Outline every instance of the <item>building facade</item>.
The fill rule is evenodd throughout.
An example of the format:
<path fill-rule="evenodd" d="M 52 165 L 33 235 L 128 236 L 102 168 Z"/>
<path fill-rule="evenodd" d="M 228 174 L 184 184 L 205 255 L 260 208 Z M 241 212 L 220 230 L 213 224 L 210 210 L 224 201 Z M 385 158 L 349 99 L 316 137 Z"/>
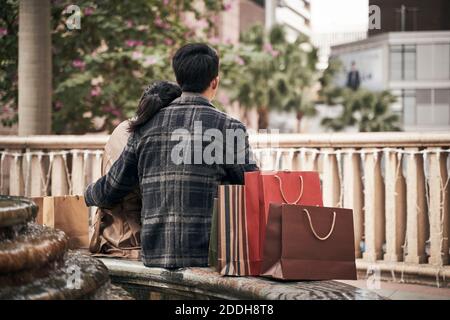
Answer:
<path fill-rule="evenodd" d="M 369 35 L 374 35 L 387 32 L 410 31 L 425 31 L 450 30 L 450 0 L 369 0 L 369 5 L 375 5 L 380 8 L 381 18 L 381 28 L 369 30 Z"/>
<path fill-rule="evenodd" d="M 347 75 L 353 62 L 359 72 L 361 81 L 361 87 L 374 91 L 389 90 L 398 97 L 397 103 L 393 107 L 395 111 L 401 114 L 402 123 L 404 131 L 450 131 L 450 31 L 425 31 L 421 32 L 394 32 L 373 36 L 367 39 L 347 44 L 332 47 L 332 56 L 340 59 L 344 67 L 337 80 L 340 85 L 345 85 Z"/>

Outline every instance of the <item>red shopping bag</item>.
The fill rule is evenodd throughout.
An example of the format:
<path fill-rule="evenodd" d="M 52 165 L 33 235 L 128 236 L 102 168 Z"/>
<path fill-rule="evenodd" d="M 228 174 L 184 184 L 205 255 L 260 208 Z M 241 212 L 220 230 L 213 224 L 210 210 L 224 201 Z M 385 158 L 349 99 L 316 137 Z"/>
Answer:
<path fill-rule="evenodd" d="M 269 206 L 271 203 L 282 204 L 293 204 L 315 206 L 323 206 L 322 194 L 319 176 L 317 172 L 301 171 L 256 171 L 245 173 L 245 188 L 246 216 L 249 221 L 258 221 L 258 226 L 255 225 L 255 233 L 250 235 L 252 239 L 254 254 L 257 255 L 254 260 L 259 262 L 256 268 L 260 268 L 263 255 L 263 248 L 265 236 L 265 229 L 268 217 Z"/>

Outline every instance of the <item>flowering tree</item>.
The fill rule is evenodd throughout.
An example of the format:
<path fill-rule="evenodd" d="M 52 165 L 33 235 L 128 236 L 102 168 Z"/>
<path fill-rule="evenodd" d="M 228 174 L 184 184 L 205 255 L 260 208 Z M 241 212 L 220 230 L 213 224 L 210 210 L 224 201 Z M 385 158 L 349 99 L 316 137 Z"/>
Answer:
<path fill-rule="evenodd" d="M 170 56 L 173 50 L 187 39 L 193 40 L 198 33 L 198 28 L 210 29 L 212 13 L 223 9 L 222 0 L 204 1 L 204 7 L 201 12 L 193 6 L 193 2 L 188 0 L 135 0 L 129 3 L 121 0 L 79 1 L 75 2 L 79 12 L 66 10 L 73 2 L 69 0 L 52 0 L 52 42 L 53 64 L 53 132 L 58 133 L 80 133 L 95 131 L 111 130 L 118 122 L 133 115 L 143 88 L 152 81 L 160 79 L 173 79 L 170 67 Z M 0 69 L 0 97 L 2 106 L 10 111 L 17 110 L 17 68 L 18 0 L 0 0 L 0 38 L 2 42 L 0 49 L 1 60 Z M 68 19 L 75 14 L 80 16 L 80 29 L 68 29 Z M 11 112 L 11 116 L 3 119 L 4 124 L 9 125 L 17 120 L 15 112 Z M 184 17 L 189 14 L 193 15 L 196 25 L 189 25 Z M 200 27 L 198 21 L 204 22 Z"/>

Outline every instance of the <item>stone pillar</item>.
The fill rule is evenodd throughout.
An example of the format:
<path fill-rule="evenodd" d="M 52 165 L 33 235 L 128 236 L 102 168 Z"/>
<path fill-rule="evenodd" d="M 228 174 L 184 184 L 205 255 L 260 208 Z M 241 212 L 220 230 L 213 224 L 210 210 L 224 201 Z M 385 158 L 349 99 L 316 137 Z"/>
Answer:
<path fill-rule="evenodd" d="M 323 155 L 323 194 L 324 206 L 329 207 L 337 207 L 339 203 L 340 199 L 340 180 L 338 168 L 338 164 L 336 159 L 336 155 L 331 153 L 335 150 L 331 148 L 325 148 L 321 150 Z"/>
<path fill-rule="evenodd" d="M 438 149 L 434 152 L 429 154 L 429 178 L 428 182 L 430 198 L 429 199 L 430 235 L 430 251 L 429 264 L 442 265 L 448 264 L 449 260 L 448 228 L 449 208 L 449 202 L 447 178 L 448 178 L 447 167 L 447 154 L 442 152 Z"/>
<path fill-rule="evenodd" d="M 381 171 L 381 154 L 379 150 L 373 150 L 367 149 L 367 153 L 363 155 L 364 159 L 364 167 L 365 221 L 365 251 L 363 255 L 364 260 L 370 262 L 374 262 L 383 258 L 383 252 L 382 248 L 385 237 L 384 192 L 384 186 Z"/>
<path fill-rule="evenodd" d="M 406 199 L 404 179 L 402 173 L 402 158 L 399 158 L 397 152 L 387 151 L 385 154 L 385 194 L 386 236 L 386 253 L 384 257 L 384 261 L 394 262 L 403 261 L 403 252 L 402 247 L 404 243 L 405 236 L 406 218 Z"/>
<path fill-rule="evenodd" d="M 52 76 L 51 39 L 50 24 L 51 20 L 50 13 L 50 0 L 19 0 L 19 45 L 18 88 L 19 92 L 18 103 L 19 107 L 18 112 L 19 119 L 18 124 L 18 129 L 19 135 L 25 135 L 48 134 L 51 132 L 51 110 Z"/>
<path fill-rule="evenodd" d="M 427 239 L 427 214 L 425 182 L 423 162 L 422 154 L 413 154 L 418 151 L 418 148 L 408 148 L 404 150 L 411 151 L 411 154 L 405 155 L 407 157 L 406 180 L 407 196 L 406 200 L 407 208 L 407 228 L 406 239 L 407 246 L 406 251 L 405 262 L 417 264 L 425 262 L 425 242 Z"/>
<path fill-rule="evenodd" d="M 364 200 L 363 189 L 361 177 L 361 168 L 359 155 L 353 151 L 356 151 L 353 149 L 344 149 L 345 153 L 344 154 L 343 182 L 344 186 L 343 195 L 343 207 L 353 209 L 353 216 L 355 240 L 355 257 L 360 259 L 361 255 L 360 243 L 362 239 L 364 230 L 364 218 L 363 214 Z"/>

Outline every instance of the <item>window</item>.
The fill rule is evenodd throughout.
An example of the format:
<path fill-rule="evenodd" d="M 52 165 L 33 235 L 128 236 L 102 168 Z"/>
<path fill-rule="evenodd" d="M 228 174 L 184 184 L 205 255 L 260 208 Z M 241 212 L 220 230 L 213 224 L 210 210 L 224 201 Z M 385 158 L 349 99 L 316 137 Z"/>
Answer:
<path fill-rule="evenodd" d="M 416 112 L 416 101 L 415 90 L 403 90 L 402 94 L 403 116 L 403 123 L 407 126 L 416 125 L 417 121 Z"/>
<path fill-rule="evenodd" d="M 433 125 L 432 100 L 432 89 L 420 89 L 416 91 L 417 114 L 417 124 L 422 125 Z"/>
<path fill-rule="evenodd" d="M 393 45 L 390 49 L 390 76 L 391 80 L 416 80 L 416 45 Z"/>
<path fill-rule="evenodd" d="M 434 114 L 435 124 L 440 125 L 448 125 L 450 122 L 450 89 L 436 89 L 434 99 L 434 108 L 433 112 Z"/>
<path fill-rule="evenodd" d="M 441 43 L 443 44 L 422 44 L 417 46 L 417 80 L 450 80 L 450 44 Z"/>

